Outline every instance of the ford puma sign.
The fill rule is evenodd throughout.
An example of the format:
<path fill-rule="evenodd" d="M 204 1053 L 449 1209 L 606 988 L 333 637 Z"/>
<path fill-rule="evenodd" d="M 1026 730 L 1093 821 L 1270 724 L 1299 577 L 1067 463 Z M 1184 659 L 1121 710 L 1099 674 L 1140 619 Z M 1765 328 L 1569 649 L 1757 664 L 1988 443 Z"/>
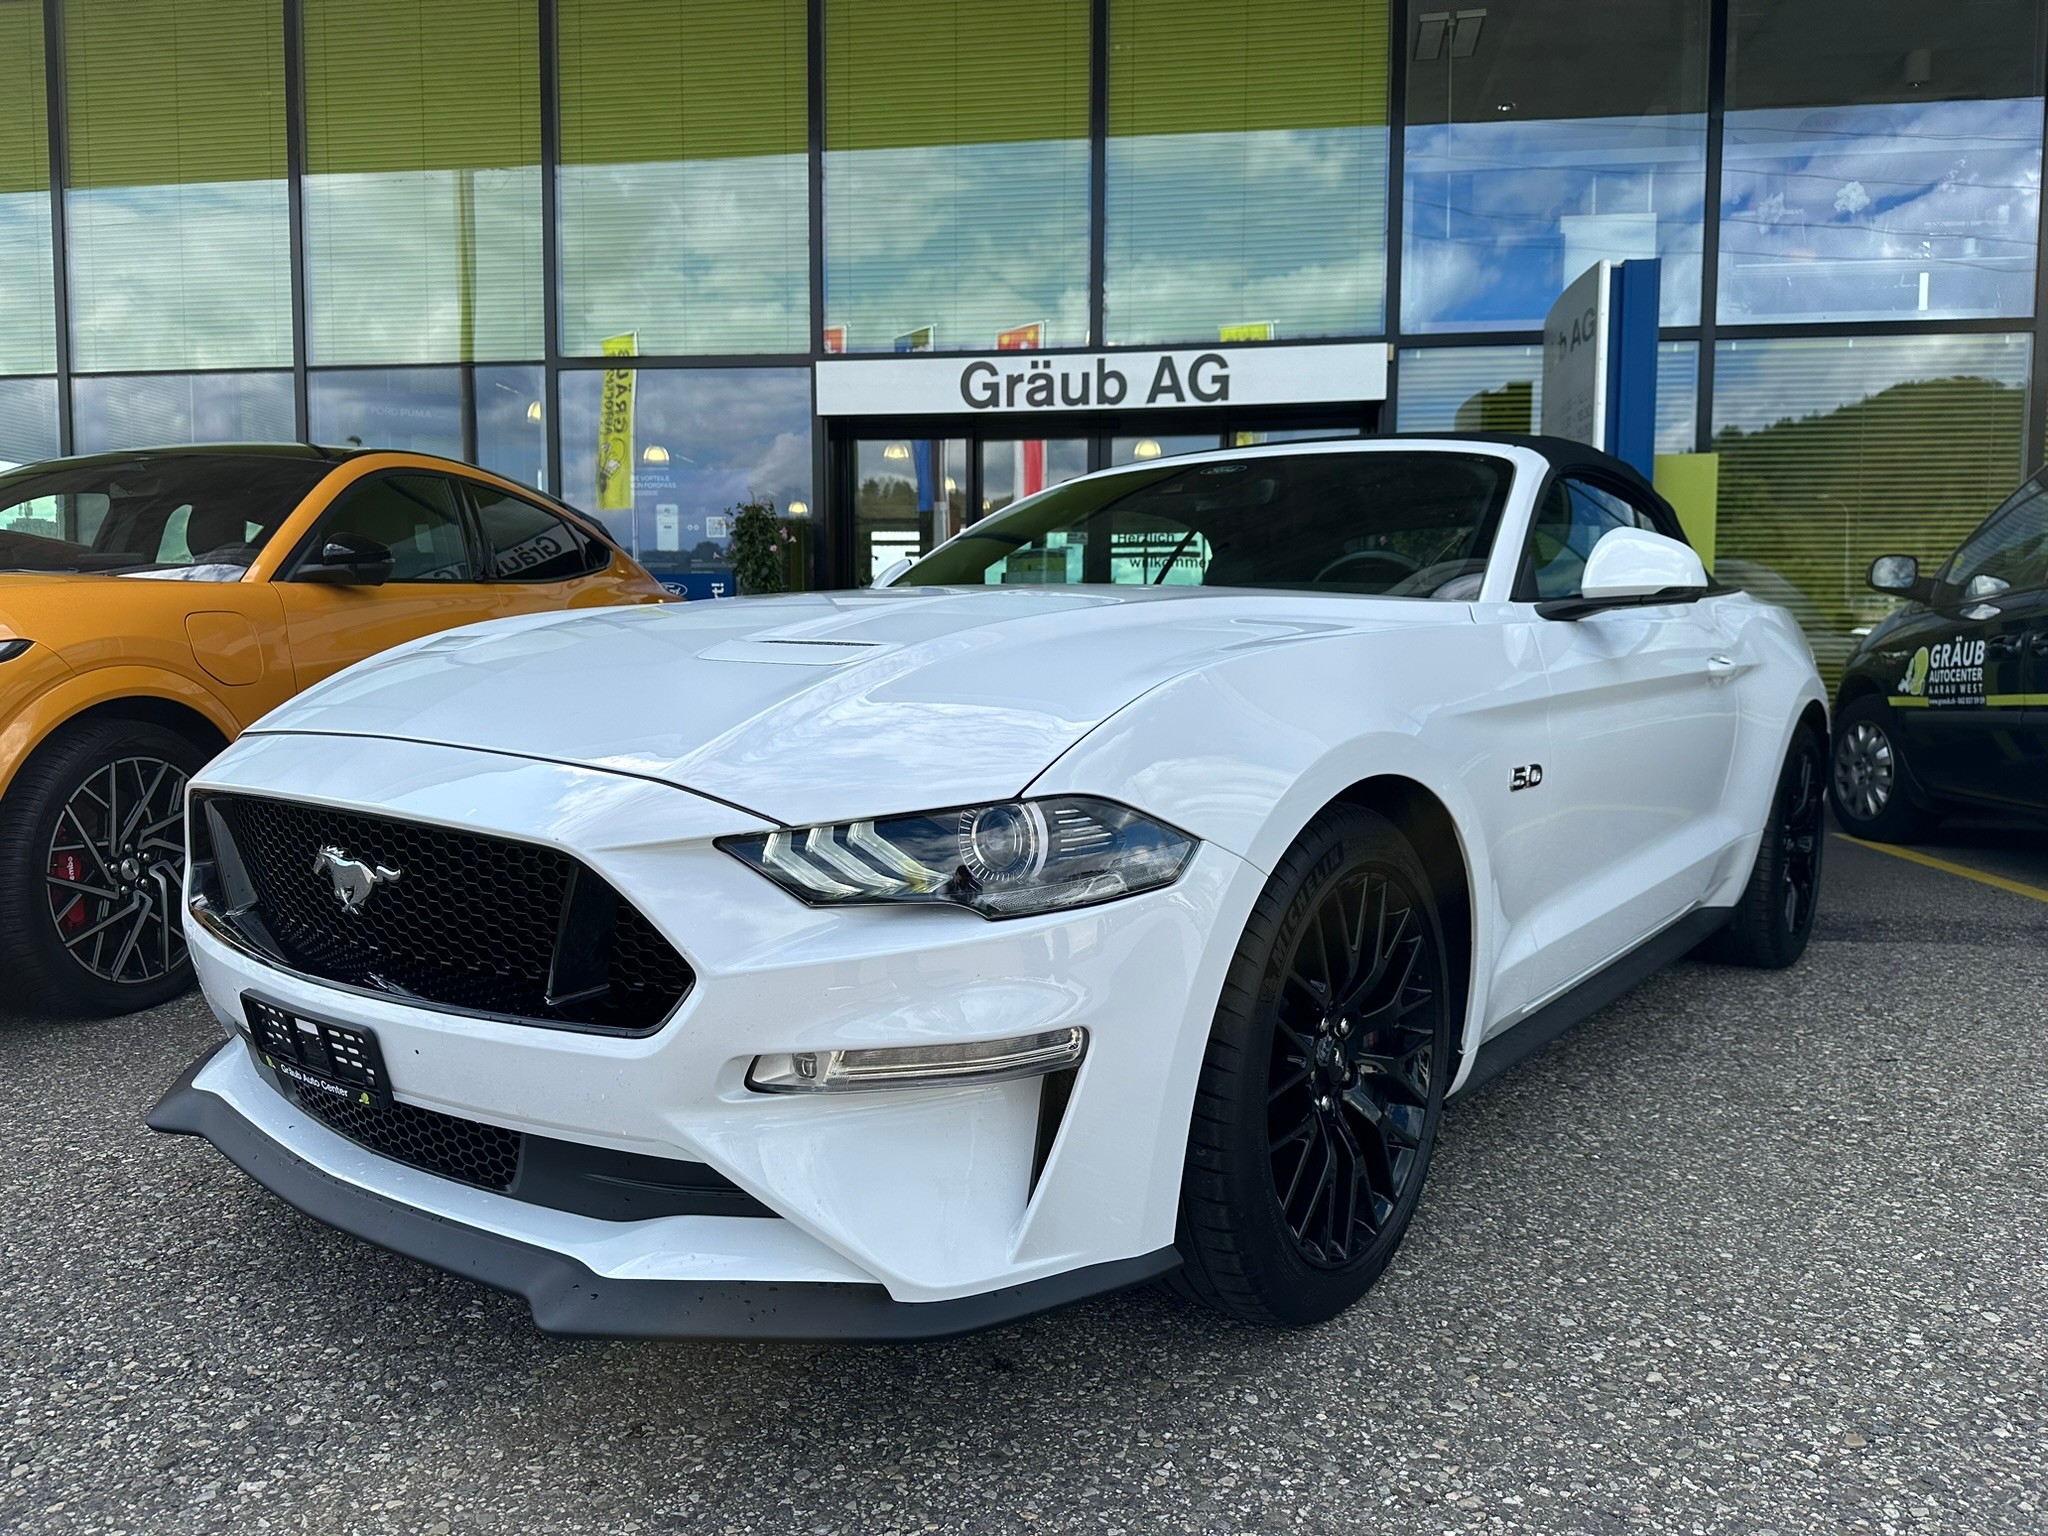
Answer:
<path fill-rule="evenodd" d="M 1387 355 L 1384 343 L 1057 352 L 1012 351 L 966 356 L 900 355 L 823 359 L 816 364 L 817 409 L 821 415 L 1027 414 L 1367 401 L 1386 397 Z"/>

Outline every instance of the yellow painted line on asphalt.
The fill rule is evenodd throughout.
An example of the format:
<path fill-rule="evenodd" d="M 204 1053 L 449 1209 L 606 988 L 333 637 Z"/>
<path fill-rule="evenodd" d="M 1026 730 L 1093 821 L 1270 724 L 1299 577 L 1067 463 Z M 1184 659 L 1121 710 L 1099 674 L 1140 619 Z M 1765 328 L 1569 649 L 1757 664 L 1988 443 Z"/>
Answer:
<path fill-rule="evenodd" d="M 2048 890 L 1953 862 L 1911 849 L 1868 841 L 1839 832 L 1834 835 L 1851 844 L 2048 904 Z"/>

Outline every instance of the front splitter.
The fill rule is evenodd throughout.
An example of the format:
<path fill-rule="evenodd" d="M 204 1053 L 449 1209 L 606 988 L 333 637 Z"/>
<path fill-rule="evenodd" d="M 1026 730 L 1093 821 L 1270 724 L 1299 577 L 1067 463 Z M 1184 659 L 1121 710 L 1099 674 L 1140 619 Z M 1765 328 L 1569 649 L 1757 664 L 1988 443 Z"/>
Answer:
<path fill-rule="evenodd" d="M 1174 1248 L 1095 1265 L 980 1294 L 932 1302 L 897 1302 L 882 1285 L 821 1282 L 704 1282 L 608 1278 L 566 1255 L 408 1206 L 335 1177 L 273 1140 L 219 1095 L 194 1087 L 194 1078 L 221 1047 L 214 1047 L 193 1062 L 147 1117 L 153 1131 L 205 1138 L 252 1179 L 314 1219 L 379 1246 L 524 1299 L 542 1332 L 581 1337 L 905 1342 L 940 1339 L 986 1330 L 1084 1299 L 1132 1287 L 1171 1272 L 1182 1263 Z"/>

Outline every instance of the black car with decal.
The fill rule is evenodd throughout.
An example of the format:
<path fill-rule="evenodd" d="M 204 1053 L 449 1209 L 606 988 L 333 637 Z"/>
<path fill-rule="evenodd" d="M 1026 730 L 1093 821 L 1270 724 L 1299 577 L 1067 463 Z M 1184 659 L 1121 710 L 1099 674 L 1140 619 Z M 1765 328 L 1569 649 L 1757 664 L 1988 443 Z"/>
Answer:
<path fill-rule="evenodd" d="M 1908 841 L 1945 813 L 1973 810 L 2048 815 L 2048 468 L 2016 490 L 1933 574 L 1924 574 L 1912 555 L 1883 555 L 1870 566 L 1869 585 L 1906 601 L 1868 634 L 1847 662 L 1835 713 L 1832 783 L 1836 812 L 1851 833 L 1885 841 Z"/>

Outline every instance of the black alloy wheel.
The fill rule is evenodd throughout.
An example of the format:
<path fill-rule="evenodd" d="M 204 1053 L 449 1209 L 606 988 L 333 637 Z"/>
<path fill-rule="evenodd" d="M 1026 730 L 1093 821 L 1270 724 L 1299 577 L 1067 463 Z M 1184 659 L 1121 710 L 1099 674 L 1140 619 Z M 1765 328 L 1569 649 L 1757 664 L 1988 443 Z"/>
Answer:
<path fill-rule="evenodd" d="M 1391 868 L 1367 867 L 1329 889 L 1300 933 L 1276 1009 L 1268 1087 L 1268 1147 L 1281 1214 L 1304 1259 L 1320 1267 L 1341 1267 L 1366 1250 L 1385 1228 L 1416 1175 L 1430 1100 L 1439 1003 L 1432 982 L 1441 970 L 1430 933 L 1419 917 L 1417 900 Z"/>
<path fill-rule="evenodd" d="M 1362 808 L 1337 804 L 1320 813 L 1280 860 L 1257 901 L 1230 963 L 1205 1056 L 1190 1128 L 1176 1244 L 1185 1262 L 1171 1283 L 1185 1294 L 1243 1320 L 1301 1326 L 1332 1317 L 1364 1294 L 1390 1261 L 1416 1208 L 1432 1153 L 1463 1009 L 1454 992 L 1432 884 L 1412 846 L 1390 819 Z"/>
<path fill-rule="evenodd" d="M 1794 752 L 1787 764 L 1780 789 L 1780 804 L 1777 831 L 1781 847 L 1782 917 L 1787 934 L 1803 934 L 1810 929 L 1819 893 L 1826 802 L 1820 753 L 1807 750 Z"/>
<path fill-rule="evenodd" d="M 1772 969 L 1787 967 L 1800 959 L 1810 939 L 1820 899 L 1826 837 L 1825 806 L 1826 746 L 1818 730 L 1802 726 L 1795 734 L 1784 761 L 1750 876 L 1726 926 L 1698 947 L 1698 956 L 1722 963 Z"/>
<path fill-rule="evenodd" d="M 166 1001 L 191 986 L 192 973 L 181 914 L 185 851 L 184 801 L 187 783 L 207 754 L 182 735 L 151 723 L 113 720 L 79 724 L 54 735 L 24 764 L 0 805 L 0 972 L 24 986 L 23 1005 L 41 1011 L 94 1016 L 133 1011 Z"/>

